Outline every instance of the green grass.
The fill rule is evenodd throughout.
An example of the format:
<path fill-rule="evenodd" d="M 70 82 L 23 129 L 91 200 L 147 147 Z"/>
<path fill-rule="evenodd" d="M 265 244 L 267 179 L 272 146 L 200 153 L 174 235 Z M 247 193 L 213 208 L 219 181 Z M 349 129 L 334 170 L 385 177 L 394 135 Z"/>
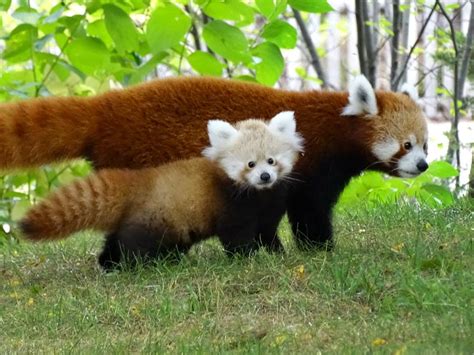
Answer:
<path fill-rule="evenodd" d="M 59 243 L 33 244 L 9 242 L 0 247 L 0 275 L 1 279 L 0 310 L 0 353 L 55 352 L 105 353 L 155 352 L 228 353 L 371 353 L 474 353 L 474 258 L 473 247 L 474 225 L 474 203 L 464 200 L 447 209 L 436 211 L 411 207 L 389 206 L 337 214 L 335 219 L 337 247 L 333 253 L 298 251 L 291 242 L 287 222 L 282 222 L 281 235 L 285 238 L 287 254 L 274 256 L 263 252 L 249 259 L 227 259 L 216 242 L 203 243 L 179 264 L 165 263 L 131 272 L 103 273 L 95 266 L 102 239 L 93 235 L 82 235 Z"/>

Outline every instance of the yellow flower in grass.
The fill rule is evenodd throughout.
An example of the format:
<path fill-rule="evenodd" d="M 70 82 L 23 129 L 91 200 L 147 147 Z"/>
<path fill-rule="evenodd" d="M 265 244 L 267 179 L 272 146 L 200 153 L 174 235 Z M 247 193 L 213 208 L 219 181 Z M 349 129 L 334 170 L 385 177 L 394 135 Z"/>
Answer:
<path fill-rule="evenodd" d="M 305 266 L 302 264 L 294 268 L 294 272 L 295 276 L 296 279 L 301 280 L 304 278 L 305 274 Z"/>
<path fill-rule="evenodd" d="M 387 340 L 383 338 L 376 338 L 372 341 L 372 345 L 375 346 L 381 346 L 387 344 Z"/>
<path fill-rule="evenodd" d="M 404 247 L 405 245 L 406 244 L 402 242 L 402 243 L 397 244 L 391 247 L 391 250 L 396 253 L 401 253 L 401 251 Z"/>

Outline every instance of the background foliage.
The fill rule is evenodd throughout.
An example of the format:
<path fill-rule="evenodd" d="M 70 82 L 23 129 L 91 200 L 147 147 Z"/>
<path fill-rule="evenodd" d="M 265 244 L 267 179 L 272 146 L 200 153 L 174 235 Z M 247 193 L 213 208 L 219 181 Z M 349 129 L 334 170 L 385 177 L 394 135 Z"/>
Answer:
<path fill-rule="evenodd" d="M 117 87 L 132 85 L 160 75 L 160 69 L 171 75 L 193 74 L 223 76 L 252 81 L 273 87 L 286 69 L 282 51 L 295 48 L 300 41 L 297 29 L 290 20 L 299 10 L 304 19 L 310 13 L 325 14 L 333 9 L 326 0 L 257 0 L 253 1 L 231 0 L 158 1 L 144 0 L 40 1 L 36 2 L 0 0 L 0 102 L 52 95 L 92 95 Z M 371 203 L 392 202 L 400 198 L 414 199 L 434 207 L 444 206 L 453 202 L 453 196 L 448 188 L 440 184 L 441 180 L 457 176 L 457 171 L 446 163 L 440 162 L 432 165 L 426 173 L 413 180 L 390 179 L 377 173 L 367 173 L 353 182 L 342 197 L 339 208 L 351 207 L 364 201 Z M 2 176 L 0 180 L 0 221 L 3 225 L 3 233 L 10 232 L 10 222 L 17 219 L 33 201 L 43 196 L 52 188 L 89 172 L 89 166 L 83 162 L 46 167 L 28 172 Z M 311 80 L 305 71 L 298 69 L 298 74 Z M 390 23 L 384 23 L 390 37 Z"/>

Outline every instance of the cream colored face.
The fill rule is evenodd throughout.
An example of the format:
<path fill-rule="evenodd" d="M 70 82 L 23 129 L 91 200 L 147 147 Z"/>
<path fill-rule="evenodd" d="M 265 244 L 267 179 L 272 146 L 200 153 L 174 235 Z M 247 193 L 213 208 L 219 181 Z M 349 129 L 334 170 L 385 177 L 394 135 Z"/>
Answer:
<path fill-rule="evenodd" d="M 270 188 L 279 180 L 283 179 L 291 172 L 299 154 L 302 150 L 302 139 L 296 131 L 296 124 L 292 112 L 282 112 L 274 117 L 269 123 L 259 120 L 251 119 L 239 122 L 235 127 L 224 121 L 210 121 L 208 129 L 211 145 L 203 152 L 205 156 L 219 164 L 230 178 L 243 187 L 252 187 L 258 189 Z"/>

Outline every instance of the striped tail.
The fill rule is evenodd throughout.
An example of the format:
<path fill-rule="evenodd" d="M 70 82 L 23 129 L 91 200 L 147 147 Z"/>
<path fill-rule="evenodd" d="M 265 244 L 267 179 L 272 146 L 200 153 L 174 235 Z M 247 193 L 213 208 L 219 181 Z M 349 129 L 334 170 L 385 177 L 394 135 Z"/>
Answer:
<path fill-rule="evenodd" d="M 66 238 L 73 233 L 88 229 L 104 231 L 110 231 L 116 228 L 124 214 L 132 197 L 138 193 L 137 189 L 139 177 L 139 171 L 125 170 L 103 170 L 98 173 L 74 182 L 59 189 L 28 211 L 26 215 L 19 223 L 20 230 L 27 239 L 38 241 L 43 240 L 53 240 Z"/>

